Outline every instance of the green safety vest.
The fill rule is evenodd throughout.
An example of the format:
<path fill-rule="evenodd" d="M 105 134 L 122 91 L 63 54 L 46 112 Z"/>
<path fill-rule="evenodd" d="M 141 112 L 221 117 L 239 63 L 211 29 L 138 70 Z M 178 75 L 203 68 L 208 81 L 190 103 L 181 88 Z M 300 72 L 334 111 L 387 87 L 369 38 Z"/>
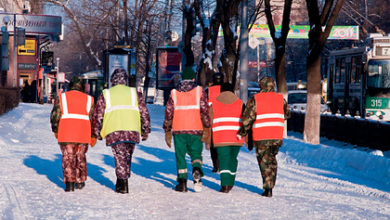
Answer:
<path fill-rule="evenodd" d="M 101 132 L 101 136 L 104 138 L 109 134 L 116 131 L 135 131 L 141 134 L 140 115 L 138 104 L 137 92 L 134 87 L 130 87 L 123 85 L 117 85 L 111 88 L 103 90 L 103 93 L 105 101 L 105 111 L 103 120 L 103 124 Z"/>

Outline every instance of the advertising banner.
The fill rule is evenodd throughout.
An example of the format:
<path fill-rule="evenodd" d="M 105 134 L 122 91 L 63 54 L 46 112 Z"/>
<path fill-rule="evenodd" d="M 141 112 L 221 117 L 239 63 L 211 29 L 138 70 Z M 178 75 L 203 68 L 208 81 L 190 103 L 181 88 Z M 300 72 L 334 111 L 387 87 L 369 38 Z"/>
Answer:
<path fill-rule="evenodd" d="M 174 87 L 176 82 L 180 77 L 181 55 L 182 57 L 181 53 L 174 51 L 169 51 L 159 50 L 158 53 L 158 67 L 157 71 L 158 81 L 158 87 L 161 88 L 172 88 Z"/>
<path fill-rule="evenodd" d="M 62 19 L 60 16 L 38 15 L 34 15 L 16 14 L 16 27 L 20 28 L 24 28 L 26 33 L 46 34 L 50 34 L 61 35 L 62 31 Z M 14 28 L 14 14 L 10 13 L 0 13 L 0 19 L 2 22 L 4 17 L 8 17 L 10 21 L 7 26 L 7 30 L 13 34 Z"/>
<path fill-rule="evenodd" d="M 109 57 L 108 75 L 108 79 L 112 79 L 111 78 L 112 73 L 113 75 L 114 70 L 118 68 L 125 69 L 127 74 L 129 72 L 128 69 L 129 55 L 127 54 L 110 54 Z M 109 89 L 111 87 L 111 83 L 110 80 L 108 80 L 109 85 Z"/>
<path fill-rule="evenodd" d="M 26 39 L 25 41 L 25 45 L 19 46 L 18 47 L 18 55 L 30 55 L 34 56 L 36 53 L 36 40 L 34 39 Z"/>
<path fill-rule="evenodd" d="M 348 40 L 359 40 L 359 26 L 333 26 L 328 39 L 331 40 L 339 39 Z M 310 29 L 310 25 L 290 25 L 290 30 L 287 38 L 300 39 L 308 39 L 308 34 Z M 249 32 L 250 37 L 261 38 L 271 38 L 269 29 L 267 24 L 258 24 L 252 26 L 250 33 Z M 281 25 L 276 25 L 276 35 L 281 34 Z M 220 36 L 224 36 L 221 28 L 220 30 Z M 238 32 L 240 30 L 238 27 Z"/>

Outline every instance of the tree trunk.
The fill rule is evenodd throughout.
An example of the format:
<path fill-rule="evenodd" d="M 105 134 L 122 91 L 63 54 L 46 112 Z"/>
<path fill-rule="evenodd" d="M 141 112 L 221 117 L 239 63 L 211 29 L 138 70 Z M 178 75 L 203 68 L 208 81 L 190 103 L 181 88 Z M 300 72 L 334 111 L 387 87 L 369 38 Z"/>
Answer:
<path fill-rule="evenodd" d="M 321 97 L 321 76 L 320 71 L 321 61 L 320 54 L 312 57 L 308 56 L 307 61 L 307 104 L 305 118 L 303 137 L 304 141 L 311 144 L 319 144 L 320 125 Z"/>

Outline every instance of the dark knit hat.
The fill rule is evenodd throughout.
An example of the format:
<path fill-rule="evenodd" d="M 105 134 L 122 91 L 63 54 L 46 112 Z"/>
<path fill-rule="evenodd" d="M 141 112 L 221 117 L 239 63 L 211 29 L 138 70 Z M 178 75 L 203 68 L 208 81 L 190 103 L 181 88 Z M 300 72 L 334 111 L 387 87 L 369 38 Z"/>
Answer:
<path fill-rule="evenodd" d="M 182 74 L 182 80 L 190 80 L 195 79 L 196 74 L 195 73 L 193 69 L 192 68 L 192 67 L 187 66 L 186 68 L 185 66 Z"/>

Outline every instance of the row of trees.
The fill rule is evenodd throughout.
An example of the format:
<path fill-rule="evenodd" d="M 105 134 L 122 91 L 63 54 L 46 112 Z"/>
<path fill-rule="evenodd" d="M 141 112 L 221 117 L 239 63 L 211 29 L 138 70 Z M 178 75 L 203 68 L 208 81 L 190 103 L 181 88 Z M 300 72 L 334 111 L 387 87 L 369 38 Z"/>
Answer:
<path fill-rule="evenodd" d="M 151 68 L 155 48 L 162 45 L 165 28 L 178 31 L 183 30 L 181 45 L 186 58 L 185 65 L 191 66 L 196 64 L 200 84 L 205 85 L 209 82 L 212 74 L 217 71 L 224 73 L 229 82 L 236 84 L 240 53 L 237 32 L 240 19 L 239 14 L 241 0 L 185 0 L 179 1 L 169 0 L 77 0 L 34 0 L 34 5 L 42 6 L 34 12 L 58 12 L 60 7 L 67 18 L 65 22 L 66 27 L 64 41 L 53 48 L 61 59 L 61 71 L 69 72 L 83 72 L 101 67 L 103 50 L 109 48 L 118 43 L 129 45 L 137 50 L 137 74 L 139 79 L 148 73 Z M 383 9 L 387 0 L 360 0 L 346 2 L 343 7 L 344 0 L 300 0 L 298 4 L 305 4 L 307 9 L 307 18 L 305 22 L 311 26 L 307 51 L 306 66 L 308 89 L 308 102 L 304 135 L 305 141 L 316 144 L 319 142 L 319 132 L 321 88 L 320 58 L 331 29 L 341 9 L 340 24 L 359 24 L 367 33 L 373 30 L 387 32 L 389 19 L 380 19 L 381 16 L 389 16 Z M 286 77 L 286 56 L 293 55 L 285 53 L 291 51 L 286 46 L 293 0 L 283 0 L 282 32 L 277 34 L 273 23 L 279 23 L 275 18 L 275 13 L 280 13 L 275 6 L 275 1 L 265 0 L 256 0 L 250 6 L 248 24 L 242 24 L 250 28 L 250 24 L 256 23 L 259 17 L 265 16 L 270 29 L 275 48 L 275 75 L 279 91 L 285 95 L 287 94 Z M 218 37 L 219 27 L 223 29 L 223 39 Z M 216 45 L 222 45 L 223 50 L 219 52 Z M 13 0 L 20 5 L 21 0 Z"/>

